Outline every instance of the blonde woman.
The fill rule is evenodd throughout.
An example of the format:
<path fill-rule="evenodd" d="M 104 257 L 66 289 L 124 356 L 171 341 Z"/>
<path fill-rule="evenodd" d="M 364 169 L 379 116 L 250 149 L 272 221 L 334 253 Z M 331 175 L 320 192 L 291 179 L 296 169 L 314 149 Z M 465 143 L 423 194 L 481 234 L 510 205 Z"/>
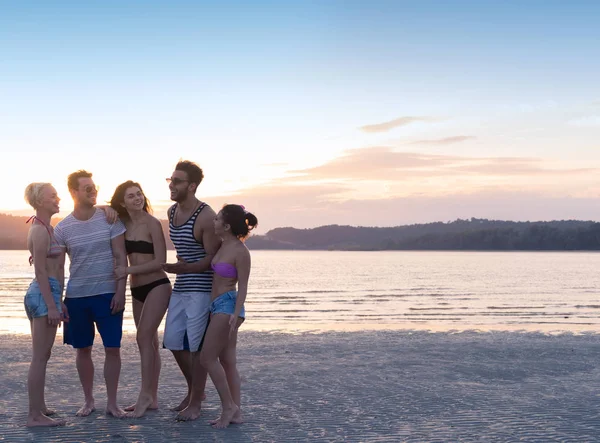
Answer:
<path fill-rule="evenodd" d="M 50 222 L 52 215 L 58 213 L 60 200 L 54 187 L 49 183 L 31 183 L 25 189 L 25 198 L 35 210 L 35 215 L 30 218 L 31 224 L 26 245 L 31 253 L 30 262 L 34 267 L 35 277 L 28 289 L 24 299 L 25 309 L 31 324 L 32 345 L 33 351 L 28 376 L 29 410 L 26 426 L 30 427 L 43 426 L 65 426 L 65 420 L 52 419 L 49 415 L 55 413 L 46 407 L 44 395 L 46 368 L 55 339 L 57 328 L 62 320 L 68 321 L 68 314 L 61 300 L 64 277 L 64 251 L 57 242 Z"/>

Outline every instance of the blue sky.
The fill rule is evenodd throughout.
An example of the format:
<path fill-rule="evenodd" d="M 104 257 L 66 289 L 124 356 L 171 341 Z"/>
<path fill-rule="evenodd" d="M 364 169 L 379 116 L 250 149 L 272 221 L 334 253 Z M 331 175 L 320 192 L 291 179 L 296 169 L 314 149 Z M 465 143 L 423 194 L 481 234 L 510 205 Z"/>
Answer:
<path fill-rule="evenodd" d="M 71 204 L 64 182 L 69 172 L 80 167 L 91 168 L 106 200 L 119 181 L 138 179 L 156 206 L 168 205 L 165 178 L 180 157 L 198 161 L 207 175 L 198 195 L 213 204 L 243 200 L 254 205 L 268 228 L 285 225 L 305 227 L 331 223 L 385 225 L 475 216 L 515 219 L 597 218 L 600 114 L 599 2 L 390 1 L 386 2 L 153 2 L 143 1 L 63 2 L 0 2 L 0 68 L 0 150 L 4 158 L 0 183 L 6 189 L 22 189 L 31 181 L 49 180 L 56 183 L 66 212 Z M 19 190 L 0 198 L 0 210 L 18 213 L 26 208 Z M 354 218 L 360 207 L 370 207 L 369 213 Z M 384 165 L 370 160 L 379 155 L 385 156 Z M 516 209 L 506 202 L 525 202 Z"/>

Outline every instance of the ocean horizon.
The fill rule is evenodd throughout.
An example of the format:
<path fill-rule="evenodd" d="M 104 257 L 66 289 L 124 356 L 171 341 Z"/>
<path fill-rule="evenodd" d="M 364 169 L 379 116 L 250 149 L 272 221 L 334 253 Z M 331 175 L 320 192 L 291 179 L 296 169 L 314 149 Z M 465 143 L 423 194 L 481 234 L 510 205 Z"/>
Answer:
<path fill-rule="evenodd" d="M 249 330 L 295 333 L 304 332 L 413 329 L 434 331 L 497 330 L 513 330 L 580 333 L 600 331 L 600 304 L 597 300 L 600 278 L 596 271 L 600 265 L 600 255 L 592 252 L 496 252 L 450 251 L 386 251 L 366 252 L 344 251 L 277 251 L 259 250 L 252 253 L 253 262 L 246 305 L 247 319 L 243 327 Z M 0 333 L 29 333 L 29 324 L 23 308 L 23 296 L 33 277 L 33 269 L 27 263 L 28 251 L 0 251 Z M 135 332 L 128 287 L 124 327 L 127 332 Z M 175 261 L 175 251 L 168 251 L 168 261 Z M 68 262 L 65 273 L 68 278 Z"/>

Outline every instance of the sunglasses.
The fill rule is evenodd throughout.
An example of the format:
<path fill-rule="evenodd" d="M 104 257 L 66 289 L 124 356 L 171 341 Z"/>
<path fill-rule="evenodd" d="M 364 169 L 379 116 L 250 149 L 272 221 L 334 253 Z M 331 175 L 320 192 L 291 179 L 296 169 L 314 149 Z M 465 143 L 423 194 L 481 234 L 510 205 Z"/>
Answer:
<path fill-rule="evenodd" d="M 83 189 L 87 194 L 91 194 L 95 192 L 99 192 L 100 187 L 99 186 L 91 185 L 86 185 Z"/>
<path fill-rule="evenodd" d="M 176 178 L 166 178 L 167 183 L 172 183 L 176 186 L 180 184 L 185 182 L 189 182 L 189 180 L 182 179 L 178 178 L 174 177 Z"/>

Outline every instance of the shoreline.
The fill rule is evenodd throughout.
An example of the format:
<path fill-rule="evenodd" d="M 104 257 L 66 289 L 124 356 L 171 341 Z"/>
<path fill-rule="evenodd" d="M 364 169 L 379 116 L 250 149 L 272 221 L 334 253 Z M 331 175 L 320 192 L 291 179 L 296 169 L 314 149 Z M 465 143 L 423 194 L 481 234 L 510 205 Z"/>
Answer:
<path fill-rule="evenodd" d="M 242 380 L 242 407 L 246 423 L 215 431 L 206 423 L 219 414 L 218 396 L 209 380 L 203 415 L 193 423 L 177 423 L 168 407 L 180 402 L 186 386 L 170 352 L 162 350 L 163 369 L 159 389 L 159 410 L 139 419 L 112 419 L 102 414 L 106 399 L 102 371 L 103 354 L 101 345 L 94 347 L 96 412 L 87 418 L 73 417 L 82 399 L 75 367 L 75 352 L 68 346 L 61 346 L 58 339 L 48 366 L 46 399 L 49 406 L 55 408 L 69 423 L 63 428 L 29 429 L 24 426 L 27 402 L 26 377 L 30 355 L 29 339 L 24 335 L 5 335 L 0 345 L 0 367 L 3 389 L 0 393 L 0 429 L 5 441 L 181 442 L 207 440 L 276 442 L 287 441 L 512 441 L 521 439 L 532 441 L 592 441 L 600 434 L 598 415 L 600 384 L 600 348 L 596 334 L 570 334 L 552 335 L 530 332 L 431 332 L 407 330 L 395 331 L 330 332 L 317 334 L 294 334 L 246 331 L 240 332 L 238 361 Z M 133 334 L 125 334 L 122 347 L 123 363 L 119 388 L 119 403 L 124 406 L 135 401 L 139 387 L 139 358 Z"/>
<path fill-rule="evenodd" d="M 352 323 L 337 327 L 316 327 L 313 323 L 312 327 L 280 328 L 266 327 L 254 327 L 250 329 L 245 324 L 242 333 L 254 333 L 271 335 L 278 334 L 294 336 L 301 335 L 321 335 L 343 333 L 379 333 L 383 332 L 406 333 L 423 333 L 436 334 L 440 333 L 453 334 L 469 333 L 480 334 L 508 333 L 531 334 L 539 334 L 552 336 L 571 335 L 575 336 L 590 335 L 600 335 L 600 330 L 597 325 L 581 324 L 568 324 L 569 329 L 565 329 L 564 324 L 554 323 L 526 325 L 522 324 L 516 325 L 493 324 L 487 325 L 472 325 L 468 327 L 458 328 L 453 324 L 390 324 L 386 323 L 378 324 L 368 324 Z M 18 339 L 30 337 L 30 331 L 4 330 L 0 329 L 0 338 L 13 336 Z M 129 336 L 135 340 L 136 330 L 128 328 L 123 330 L 123 339 Z M 62 344 L 62 328 L 58 328 L 55 344 Z M 160 337 L 164 332 L 164 319 L 158 330 Z"/>

